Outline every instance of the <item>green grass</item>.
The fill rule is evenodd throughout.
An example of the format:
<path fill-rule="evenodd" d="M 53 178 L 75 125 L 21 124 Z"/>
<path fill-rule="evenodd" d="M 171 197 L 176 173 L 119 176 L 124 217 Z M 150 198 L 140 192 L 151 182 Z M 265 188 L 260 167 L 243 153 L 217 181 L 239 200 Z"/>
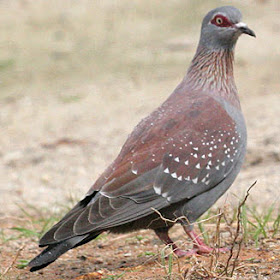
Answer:
<path fill-rule="evenodd" d="M 274 218 L 272 230 L 273 232 L 272 236 L 273 238 L 277 235 L 276 234 L 280 232 L 280 214 L 279 212 L 277 216 L 275 220 Z"/>
<path fill-rule="evenodd" d="M 29 262 L 29 260 L 21 259 L 20 258 L 17 262 L 17 268 L 22 269 L 24 269 L 26 266 L 27 268 L 27 266 Z"/>
<path fill-rule="evenodd" d="M 33 238 L 38 239 L 57 222 L 61 219 L 64 214 L 70 209 L 75 202 L 75 198 L 70 197 L 67 204 L 58 206 L 62 209 L 58 212 L 50 212 L 49 209 L 42 208 L 38 208 L 26 203 L 18 206 L 27 222 L 10 228 L 9 230 L 16 233 L 15 235 L 7 234 L 5 229 L 0 229 L 0 239 L 3 243 L 22 238 Z M 241 207 L 241 220 L 243 235 L 243 237 L 245 244 L 253 241 L 257 247 L 261 239 L 266 238 L 275 238 L 280 232 L 280 212 L 276 205 L 272 205 L 268 208 L 264 209 L 260 212 L 256 207 L 250 207 L 246 204 Z M 206 244 L 209 244 L 211 237 L 207 228 L 207 224 L 216 224 L 218 212 L 209 209 L 198 221 L 197 225 Z M 225 223 L 231 226 L 236 222 L 237 209 L 227 209 L 222 215 L 221 220 L 221 224 Z M 133 243 L 133 239 L 138 243 L 146 238 L 140 235 L 135 236 L 126 240 Z M 98 239 L 106 239 L 108 235 L 105 233 L 98 237 Z M 148 253 L 143 255 L 150 255 Z"/>
<path fill-rule="evenodd" d="M 59 213 L 50 213 L 49 210 L 44 208 L 40 209 L 29 204 L 26 204 L 25 208 L 21 207 L 20 208 L 25 216 L 29 218 L 29 228 L 24 228 L 22 227 L 18 229 L 19 231 L 20 229 L 21 233 L 29 234 L 35 236 L 39 238 L 53 225 L 61 218 L 62 218 L 63 214 L 61 212 Z"/>
<path fill-rule="evenodd" d="M 150 256 L 154 256 L 158 255 L 154 252 L 148 251 L 144 251 L 144 252 L 137 255 L 137 257 Z"/>
<path fill-rule="evenodd" d="M 166 253 L 166 251 L 167 247 L 166 247 L 162 249 L 160 255 L 161 265 L 165 272 L 166 277 L 164 279 L 171 280 L 173 276 L 173 263 L 174 255 L 170 252 Z"/>
<path fill-rule="evenodd" d="M 128 244 L 133 243 L 131 244 L 135 243 L 138 243 L 145 240 L 146 238 L 147 240 L 147 238 L 141 235 L 138 235 L 134 236 L 126 238 L 126 241 Z"/>
<path fill-rule="evenodd" d="M 25 237 L 39 237 L 40 235 L 40 233 L 34 230 L 22 227 L 13 227 L 10 229 L 20 233 L 20 236 L 19 234 L 18 238 Z"/>
<path fill-rule="evenodd" d="M 274 205 L 260 212 L 254 207 L 250 207 L 245 204 L 241 209 L 241 219 L 243 242 L 248 245 L 252 245 L 259 246 L 260 242 L 265 238 L 276 238 L 280 232 L 280 218 L 279 209 Z M 24 238 L 28 240 L 37 239 L 48 229 L 62 217 L 61 213 L 54 212 L 50 212 L 49 209 L 39 209 L 30 205 L 26 204 L 19 206 L 23 215 L 28 221 L 28 223 L 12 227 L 10 231 L 15 232 L 15 235 L 8 235 L 3 228 L 0 232 L 0 237 L 3 243 L 18 239 Z M 216 225 L 219 218 L 217 213 L 222 213 L 220 209 L 217 211 L 209 210 L 200 220 L 198 226 L 204 239 L 210 246 L 213 245 Z M 161 251 L 160 258 L 161 266 L 165 274 L 164 279 L 170 280 L 179 279 L 182 272 L 174 272 L 174 268 L 176 265 L 174 255 L 166 251 L 167 247 Z M 226 224 L 231 228 L 235 227 L 237 210 L 226 208 L 220 219 L 221 224 Z M 102 280 L 115 280 L 124 278 L 125 273 L 104 276 Z M 19 259 L 14 265 L 19 269 L 24 269 L 27 265 L 29 260 L 23 259 Z M 141 235 L 135 235 L 129 242 L 140 242 L 146 238 Z M 146 251 L 138 256 L 155 256 L 155 252 L 150 251 Z M 10 280 L 8 275 L 1 277 L 0 273 L 0 279 Z M 63 213 L 67 209 L 69 209 L 69 204 L 63 207 Z M 98 237 L 101 238 L 107 238 L 107 233 Z M 73 204 L 74 198 L 72 198 L 69 203 Z M 208 225 L 212 225 L 210 231 Z M 214 271 L 218 274 L 218 269 Z"/>
<path fill-rule="evenodd" d="M 244 204 L 241 208 L 241 220 L 243 240 L 245 244 L 254 243 L 257 248 L 261 240 L 265 238 L 273 238 L 280 233 L 280 214 L 279 210 L 276 205 L 272 205 L 266 209 L 258 210 L 257 207 Z M 198 227 L 204 240 L 206 244 L 209 244 L 210 237 L 207 228 L 207 224 L 215 224 L 218 218 L 219 217 L 214 217 L 219 213 L 210 209 L 199 219 L 198 223 Z M 228 224 L 228 226 L 232 226 L 236 221 L 237 209 L 227 209 L 222 216 L 221 220 L 221 224 Z"/>
<path fill-rule="evenodd" d="M 246 226 L 246 232 L 244 227 L 244 232 L 251 237 L 255 241 L 255 245 L 258 246 L 261 238 L 275 237 L 278 232 L 279 234 L 279 213 L 277 213 L 275 205 L 272 205 L 266 209 L 264 209 L 260 212 L 254 207 L 250 208 L 245 205 L 243 206 L 246 210 L 243 216 L 242 212 L 242 216 L 246 217 L 244 218 Z M 249 218 L 245 216 L 248 212 Z M 248 236 L 247 239 L 248 241 Z"/>
<path fill-rule="evenodd" d="M 65 205 L 60 205 L 60 211 L 51 211 L 49 209 L 35 207 L 24 202 L 18 206 L 21 211 L 23 217 L 17 225 L 8 229 L 0 229 L 0 239 L 3 244 L 15 240 L 23 238 L 29 240 L 38 240 L 42 235 L 46 231 L 54 224 L 75 204 L 76 198 L 69 196 L 69 200 Z M 241 208 L 241 214 L 240 218 L 241 228 L 241 235 L 245 245 L 258 247 L 264 238 L 278 238 L 280 231 L 280 213 L 276 205 L 272 205 L 266 209 L 264 209 L 260 212 L 257 208 L 244 204 Z M 237 211 L 236 208 L 225 207 L 224 212 L 222 209 L 214 210 L 210 210 L 205 213 L 198 222 L 198 226 L 204 239 L 205 243 L 211 246 L 215 243 L 215 233 L 219 219 L 221 225 L 225 224 L 231 229 L 231 233 L 235 231 Z M 174 272 L 175 260 L 174 255 L 164 248 L 161 252 L 160 256 L 161 266 L 165 274 L 164 279 L 170 280 L 178 278 L 181 272 Z M 19 269 L 24 269 L 27 265 L 29 260 L 23 259 L 18 259 L 14 265 Z M 137 243 L 146 239 L 141 234 L 125 240 L 129 243 Z M 101 279 L 108 280 L 122 279 L 124 273 L 114 275 L 108 275 Z M 156 256 L 155 252 L 151 251 L 145 251 L 137 256 L 139 257 L 146 256 Z M 98 239 L 106 239 L 108 235 L 106 233 L 99 236 Z M 8 280 L 8 276 L 1 277 Z M 230 242 L 230 239 L 226 239 L 227 243 Z M 221 213 L 221 217 L 219 218 L 219 213 Z"/>
<path fill-rule="evenodd" d="M 135 237 L 137 241 L 141 241 L 145 239 L 146 238 L 140 235 L 136 235 Z"/>
<path fill-rule="evenodd" d="M 114 280 L 121 279 L 125 274 L 125 272 L 122 273 L 117 275 L 108 275 L 104 277 L 100 278 L 103 280 Z"/>
<path fill-rule="evenodd" d="M 21 219 L 16 223 L 17 225 L 10 228 L 0 229 L 0 239 L 2 244 L 6 243 L 13 240 L 17 240 L 23 238 L 28 238 L 37 240 L 63 216 L 62 212 L 50 212 L 50 210 L 45 208 L 41 208 L 35 207 L 25 202 L 18 206 L 21 212 Z M 16 234 L 11 234 L 14 232 Z"/>

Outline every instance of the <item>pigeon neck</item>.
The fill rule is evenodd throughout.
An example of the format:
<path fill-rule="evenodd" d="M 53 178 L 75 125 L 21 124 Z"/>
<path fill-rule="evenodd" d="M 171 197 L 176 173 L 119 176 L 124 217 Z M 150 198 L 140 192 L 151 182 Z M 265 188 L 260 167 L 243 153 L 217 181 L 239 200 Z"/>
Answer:
<path fill-rule="evenodd" d="M 237 90 L 234 79 L 233 71 L 234 51 L 229 49 L 211 50 L 204 48 L 199 47 L 193 59 L 190 67 L 184 79 L 184 83 L 192 90 L 198 90 L 208 92 L 214 94 L 230 103 L 234 106 L 240 108 L 239 97 L 238 99 Z"/>

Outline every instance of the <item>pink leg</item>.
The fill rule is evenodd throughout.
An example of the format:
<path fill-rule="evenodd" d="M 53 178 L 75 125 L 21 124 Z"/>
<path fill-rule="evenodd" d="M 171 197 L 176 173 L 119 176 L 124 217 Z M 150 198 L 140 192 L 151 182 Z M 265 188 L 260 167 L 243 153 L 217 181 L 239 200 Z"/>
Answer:
<path fill-rule="evenodd" d="M 160 229 L 156 229 L 155 232 L 161 241 L 167 245 L 170 245 L 174 253 L 177 257 L 182 257 L 187 255 L 188 253 L 189 252 L 179 249 L 177 246 L 169 236 L 168 233 L 168 228 L 162 228 Z"/>
<path fill-rule="evenodd" d="M 191 239 L 193 243 L 193 249 L 186 251 L 179 248 L 177 246 L 169 236 L 168 233 L 168 228 L 166 228 L 156 229 L 155 232 L 162 242 L 163 242 L 167 245 L 170 245 L 174 253 L 177 257 L 190 256 L 194 255 L 195 254 L 207 254 L 211 253 L 214 249 L 206 245 L 193 230 L 188 230 L 190 229 L 184 226 L 183 226 L 185 231 Z M 228 248 L 219 248 L 215 250 L 217 250 L 220 252 L 224 252 L 228 251 Z"/>
<path fill-rule="evenodd" d="M 211 253 L 214 249 L 206 245 L 193 230 L 189 230 L 186 226 L 183 226 L 184 229 L 187 234 L 191 239 L 193 243 L 193 247 L 192 251 L 194 251 L 194 253 L 201 254 L 207 254 Z M 220 252 L 227 252 L 228 250 L 228 248 L 219 248 L 215 250 L 217 250 Z"/>

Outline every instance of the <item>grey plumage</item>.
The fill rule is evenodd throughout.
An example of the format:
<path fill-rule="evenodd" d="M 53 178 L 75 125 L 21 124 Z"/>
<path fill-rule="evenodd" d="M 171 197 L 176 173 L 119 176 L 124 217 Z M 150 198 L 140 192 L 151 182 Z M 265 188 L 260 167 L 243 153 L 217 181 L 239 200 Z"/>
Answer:
<path fill-rule="evenodd" d="M 235 24 L 241 22 L 242 16 L 241 12 L 237 9 L 231 6 L 224 6 L 210 11 L 203 20 L 202 24 L 200 40 L 199 44 L 210 49 L 214 49 L 225 48 L 229 49 L 234 48 L 236 42 L 238 38 L 241 34 L 241 32 L 236 33 L 236 30 L 228 30 L 217 28 L 217 26 L 208 24 L 213 16 L 216 14 L 225 14 L 230 21 Z"/>

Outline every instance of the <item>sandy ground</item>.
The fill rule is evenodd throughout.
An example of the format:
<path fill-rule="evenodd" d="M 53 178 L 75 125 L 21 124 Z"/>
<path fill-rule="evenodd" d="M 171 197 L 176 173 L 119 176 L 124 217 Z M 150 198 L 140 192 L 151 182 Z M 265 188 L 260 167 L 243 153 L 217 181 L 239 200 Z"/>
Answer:
<path fill-rule="evenodd" d="M 46 13 L 39 23 L 38 15 L 34 14 L 34 9 L 42 9 L 43 4 L 33 5 L 23 2 L 12 1 L 14 3 L 1 8 L 20 9 L 16 4 L 21 2 L 26 11 L 17 11 L 21 17 L 10 27 L 11 31 L 2 38 L 1 48 L 3 53 L 8 52 L 9 45 L 14 44 L 22 54 L 17 54 L 19 62 L 6 68 L 2 67 L 3 72 L 0 120 L 1 125 L 0 154 L 0 178 L 1 182 L 0 203 L 5 203 L 5 209 L 0 209 L 2 213 L 17 210 L 16 202 L 25 201 L 40 206 L 48 206 L 58 202 L 63 202 L 71 194 L 81 197 L 107 165 L 114 159 L 127 135 L 141 118 L 145 116 L 157 106 L 170 94 L 182 77 L 196 46 L 199 26 L 192 31 L 194 35 L 184 32 L 179 36 L 169 37 L 170 29 L 162 41 L 148 43 L 143 37 L 141 43 L 146 45 L 147 50 L 141 50 L 141 46 L 137 47 L 135 42 L 130 42 L 131 48 L 124 44 L 124 49 L 130 51 L 131 62 L 126 56 L 119 68 L 132 68 L 118 71 L 113 66 L 105 71 L 101 65 L 102 75 L 89 79 L 81 74 L 74 78 L 85 81 L 70 81 L 73 74 L 66 71 L 59 76 L 51 67 L 63 68 L 62 63 L 68 64 L 68 60 L 60 62 L 60 58 L 52 58 L 55 47 L 63 54 L 71 56 L 76 50 L 71 48 L 70 43 L 74 44 L 79 34 L 75 31 L 71 40 L 68 38 L 67 19 L 64 27 L 59 23 L 60 9 Z M 245 13 L 245 19 L 257 33 L 257 40 L 243 36 L 237 46 L 236 63 L 236 78 L 239 89 L 243 110 L 248 124 L 248 155 L 245 167 L 230 192 L 240 195 L 253 181 L 258 180 L 257 186 L 252 194 L 252 201 L 258 204 L 267 205 L 278 200 L 279 196 L 280 168 L 280 100 L 279 73 L 280 51 L 278 42 L 280 21 L 277 17 L 270 18 L 279 12 L 279 1 L 269 1 L 255 9 L 256 18 L 249 11 Z M 45 38 L 47 44 L 45 50 L 26 39 L 22 47 L 16 39 L 31 36 L 33 41 L 40 42 L 41 33 L 61 32 L 65 42 L 50 42 Z M 121 61 L 122 48 L 119 41 L 113 43 L 113 54 L 104 55 L 104 65 L 113 56 L 118 56 L 117 60 Z M 75 13 L 73 20 L 89 20 L 88 12 L 83 9 L 79 11 L 69 8 L 69 12 Z M 119 33 L 129 32 L 124 25 L 131 23 L 131 18 L 119 22 Z M 142 55 L 145 70 L 141 69 L 137 74 L 137 64 L 133 69 L 128 63 L 139 64 Z M 105 17 L 110 7 L 98 6 L 100 17 Z M 159 27 L 151 20 L 149 28 L 150 33 L 156 32 Z M 121 6 L 115 9 L 115 17 L 120 18 Z M 90 63 L 94 64 L 97 53 L 92 53 Z M 47 69 L 52 74 L 59 77 L 45 77 Z M 6 25 L 14 18 L 6 14 Z M 87 23 L 76 22 L 76 30 Z M 160 12 L 154 7 L 149 7 L 148 12 Z M 13 82 L 8 80 L 8 74 L 15 75 Z M 36 22 L 36 26 L 29 26 L 32 20 Z M 24 35 L 17 30 L 20 24 Z M 147 54 L 151 54 L 151 61 L 147 61 Z M 206 8 L 201 7 L 201 17 Z M 50 21 L 49 26 L 43 26 L 46 21 Z M 46 30 L 38 29 L 40 23 Z M 33 59 L 29 62 L 20 60 L 30 59 L 31 55 Z M 135 9 L 141 9 L 138 1 Z M 165 61 L 174 58 L 174 63 Z M 268 13 L 262 13 L 262 6 Z M 139 16 L 140 25 L 143 19 Z"/>
<path fill-rule="evenodd" d="M 52 211 L 68 205 L 71 197 L 78 201 L 117 154 L 127 135 L 139 121 L 166 99 L 182 78 L 196 48 L 201 20 L 206 11 L 218 5 L 223 5 L 225 1 L 185 1 L 171 1 L 165 6 L 158 1 L 122 1 L 95 3 L 85 0 L 79 4 L 68 1 L 54 5 L 55 1 L 33 3 L 29 1 L 2 1 L 0 5 L 1 12 L 0 25 L 1 32 L 0 45 L 0 100 L 1 104 L 0 117 L 1 134 L 0 141 L 0 212 L 2 220 L 21 215 L 18 205 L 31 204 L 40 208 L 46 207 Z M 262 209 L 274 203 L 279 208 L 280 186 L 280 89 L 279 76 L 280 54 L 280 4 L 278 0 L 270 1 L 248 1 L 247 5 L 240 1 L 231 2 L 243 11 L 244 19 L 257 34 L 257 39 L 243 36 L 237 45 L 235 75 L 248 128 L 248 153 L 244 167 L 230 192 L 218 202 L 236 203 L 235 195 L 240 197 L 254 181 L 258 181 L 250 196 L 249 203 Z M 187 13 L 191 8 L 193 13 L 192 17 Z"/>

